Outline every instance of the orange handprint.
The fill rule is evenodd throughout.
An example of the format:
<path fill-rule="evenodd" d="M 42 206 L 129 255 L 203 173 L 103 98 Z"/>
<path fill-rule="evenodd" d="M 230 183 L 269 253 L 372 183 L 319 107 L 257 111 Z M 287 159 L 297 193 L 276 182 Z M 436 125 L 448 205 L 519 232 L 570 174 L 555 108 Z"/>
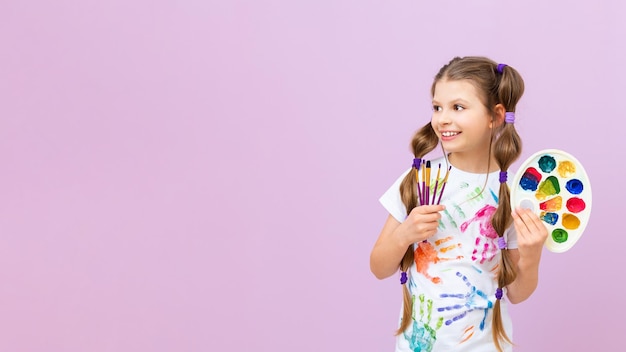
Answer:
<path fill-rule="evenodd" d="M 437 249 L 429 242 L 427 241 L 418 243 L 418 246 L 414 253 L 414 255 L 416 266 L 416 270 L 434 283 L 441 283 L 441 277 L 433 277 L 428 274 L 428 271 L 431 263 L 435 264 L 442 261 L 454 260 L 454 259 L 458 260 L 463 258 L 463 256 L 459 256 L 451 258 L 444 258 L 439 256 L 439 253 L 444 253 L 462 245 L 459 243 L 450 245 Z M 452 240 L 453 236 L 450 236 L 445 238 L 435 241 L 435 246 L 439 247 L 443 244 Z"/>

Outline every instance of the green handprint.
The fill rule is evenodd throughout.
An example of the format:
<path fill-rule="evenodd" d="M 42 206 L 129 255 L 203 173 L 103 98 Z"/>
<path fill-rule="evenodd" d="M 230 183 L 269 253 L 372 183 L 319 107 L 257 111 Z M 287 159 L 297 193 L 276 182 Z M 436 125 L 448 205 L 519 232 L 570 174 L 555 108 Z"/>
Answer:
<path fill-rule="evenodd" d="M 413 321 L 411 335 L 403 334 L 409 343 L 409 346 L 413 352 L 431 352 L 436 339 L 436 331 L 440 329 L 443 324 L 443 317 L 438 318 L 434 329 L 431 325 L 433 300 L 426 300 L 426 313 L 424 310 L 424 294 L 419 294 L 420 305 L 419 310 L 420 316 L 418 321 L 413 313 Z M 413 305 L 415 308 L 415 296 L 413 296 Z"/>

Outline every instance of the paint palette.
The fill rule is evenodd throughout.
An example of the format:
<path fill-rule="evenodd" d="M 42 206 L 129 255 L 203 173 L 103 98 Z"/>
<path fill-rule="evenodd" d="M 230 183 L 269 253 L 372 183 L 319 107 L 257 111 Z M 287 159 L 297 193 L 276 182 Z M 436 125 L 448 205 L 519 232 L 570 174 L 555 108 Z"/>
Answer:
<path fill-rule="evenodd" d="M 548 149 L 537 152 L 522 163 L 511 185 L 511 204 L 512 208 L 520 207 L 534 210 L 543 221 L 549 233 L 545 246 L 550 251 L 560 253 L 571 249 L 581 236 L 589 220 L 592 202 L 591 186 L 587 175 L 581 163 L 571 155 L 563 151 L 554 149 Z"/>

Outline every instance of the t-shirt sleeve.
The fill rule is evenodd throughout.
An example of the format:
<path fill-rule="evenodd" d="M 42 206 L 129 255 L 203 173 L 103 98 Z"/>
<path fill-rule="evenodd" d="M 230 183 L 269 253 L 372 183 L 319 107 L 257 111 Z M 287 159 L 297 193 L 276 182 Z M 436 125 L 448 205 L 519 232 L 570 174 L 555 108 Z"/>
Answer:
<path fill-rule="evenodd" d="M 399 222 L 403 222 L 405 219 L 407 214 L 405 205 L 402 203 L 400 191 L 400 185 L 405 176 L 409 173 L 411 169 L 406 170 L 379 199 L 380 202 L 387 211 Z"/>
<path fill-rule="evenodd" d="M 507 248 L 510 249 L 516 249 L 518 248 L 517 235 L 515 228 L 512 224 L 505 232 L 505 237 L 507 241 Z"/>

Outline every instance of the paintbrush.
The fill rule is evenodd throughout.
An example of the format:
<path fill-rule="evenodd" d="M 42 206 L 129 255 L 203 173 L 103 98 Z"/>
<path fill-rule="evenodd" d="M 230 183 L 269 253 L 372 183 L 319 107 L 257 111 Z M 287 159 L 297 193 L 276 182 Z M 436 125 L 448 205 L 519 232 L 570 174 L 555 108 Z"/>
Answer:
<path fill-rule="evenodd" d="M 426 205 L 425 198 L 425 182 L 426 178 L 425 173 L 425 160 L 422 160 L 422 183 L 421 188 L 422 186 L 422 192 L 420 201 L 421 205 Z"/>
<path fill-rule="evenodd" d="M 439 182 L 441 166 L 441 163 L 438 164 L 438 168 L 435 185 L 433 191 L 432 202 L 430 203 L 435 204 L 437 190 Z"/>
<path fill-rule="evenodd" d="M 449 166 L 448 170 L 447 170 L 444 178 L 442 182 L 442 186 L 437 203 L 435 204 L 439 205 L 448 179 L 449 173 L 451 169 L 451 166 Z"/>
<path fill-rule="evenodd" d="M 431 174 L 430 176 L 431 170 L 431 164 L 429 159 L 426 163 L 426 168 L 425 187 L 426 190 L 425 195 L 425 200 L 426 204 L 430 204 L 430 186 Z"/>
<path fill-rule="evenodd" d="M 418 196 L 417 200 L 419 204 L 417 205 L 422 205 L 422 199 L 420 187 L 419 182 L 419 172 L 420 168 L 421 160 L 420 158 L 415 158 L 413 163 L 413 167 L 415 170 L 415 176 L 417 192 L 417 196 Z"/>

